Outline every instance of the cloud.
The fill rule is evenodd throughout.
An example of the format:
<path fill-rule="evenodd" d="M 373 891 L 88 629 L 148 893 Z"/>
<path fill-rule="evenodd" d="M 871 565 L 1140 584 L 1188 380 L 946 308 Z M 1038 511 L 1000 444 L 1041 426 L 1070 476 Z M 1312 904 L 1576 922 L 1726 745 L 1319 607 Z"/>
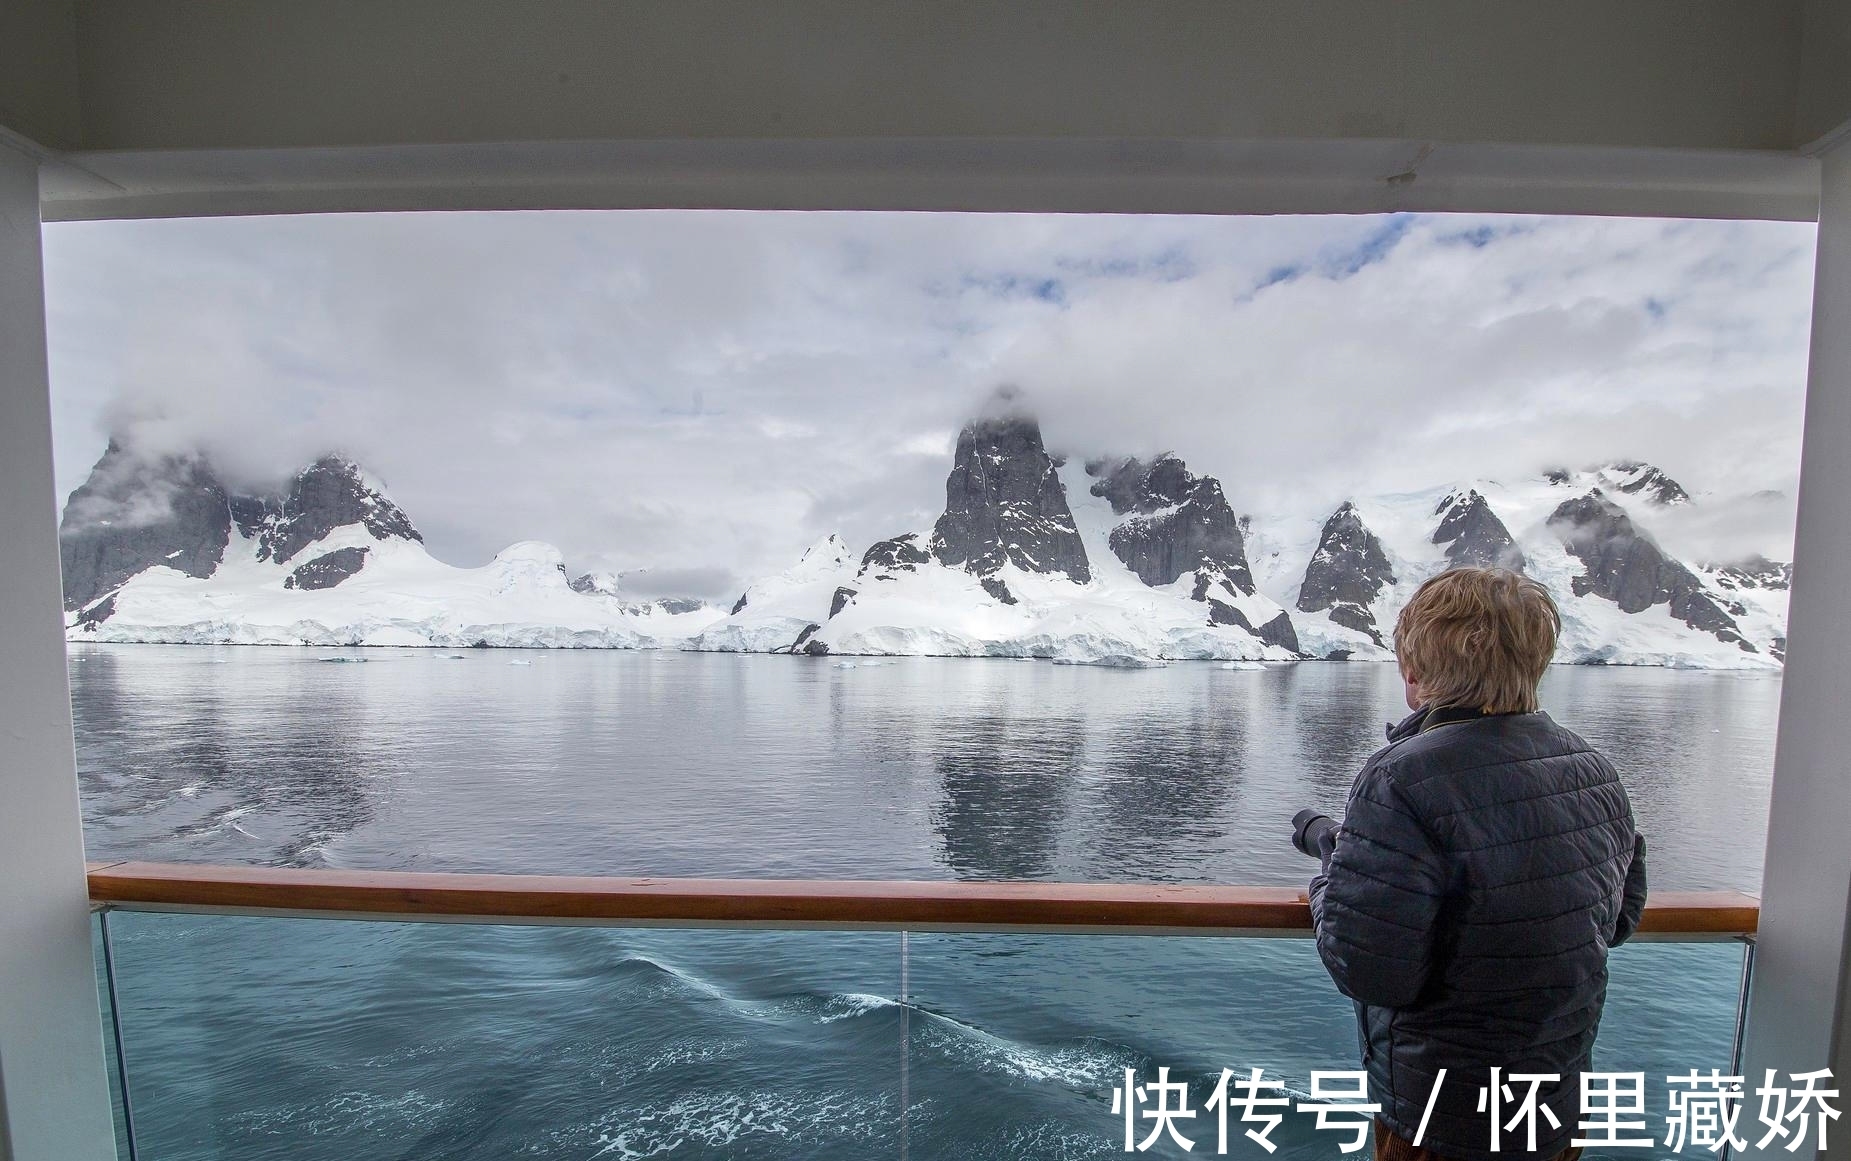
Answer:
<path fill-rule="evenodd" d="M 113 430 L 166 454 L 200 449 L 239 485 L 271 484 L 326 450 L 342 450 L 377 471 L 444 559 L 479 564 L 508 542 L 532 537 L 559 543 L 573 567 L 683 578 L 719 598 L 834 530 L 857 545 L 929 522 L 939 506 L 953 433 L 1000 383 L 1023 386 L 1051 441 L 1076 454 L 1173 450 L 1224 483 L 1243 511 L 1329 506 L 1349 494 L 1627 457 L 1654 461 L 1699 494 L 1793 493 L 1807 335 L 1812 227 L 1783 224 L 1408 216 L 1243 218 L 649 211 L 334 216 L 55 224 L 45 230 L 59 481 L 74 488 Z M 1692 539 L 1741 537 L 1776 556 L 1791 517 L 1751 505 Z"/>

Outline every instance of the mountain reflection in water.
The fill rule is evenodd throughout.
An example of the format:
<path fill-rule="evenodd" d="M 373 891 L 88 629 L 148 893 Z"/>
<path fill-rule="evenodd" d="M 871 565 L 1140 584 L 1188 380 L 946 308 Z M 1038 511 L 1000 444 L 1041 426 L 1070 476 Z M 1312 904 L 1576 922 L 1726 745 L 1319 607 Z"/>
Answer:
<path fill-rule="evenodd" d="M 483 871 L 826 878 L 1121 880 L 1299 885 L 1310 867 L 1286 842 L 1291 813 L 1306 804 L 1339 813 L 1351 779 L 1403 707 L 1394 667 L 1369 663 L 1303 663 L 1249 671 L 1196 662 L 1132 671 L 1001 660 L 901 658 L 846 669 L 827 659 L 684 653 L 361 650 L 161 646 L 73 646 L 70 670 L 90 858 Z M 1605 750 L 1620 768 L 1651 846 L 1654 887 L 1758 889 L 1780 679 L 1764 674 L 1555 667 L 1544 682 L 1544 706 Z M 368 664 L 318 665 L 328 656 L 364 658 Z"/>

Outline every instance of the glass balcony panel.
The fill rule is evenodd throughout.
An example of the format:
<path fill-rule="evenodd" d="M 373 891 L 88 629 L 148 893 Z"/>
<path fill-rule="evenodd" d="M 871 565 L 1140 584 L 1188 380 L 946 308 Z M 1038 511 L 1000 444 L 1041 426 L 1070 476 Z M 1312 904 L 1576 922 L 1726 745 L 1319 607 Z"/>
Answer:
<path fill-rule="evenodd" d="M 1164 1135 L 1142 1156 L 1215 1156 L 1219 1130 L 1206 1105 L 1225 1067 L 1243 1076 L 1256 1066 L 1284 1081 L 1294 1101 L 1309 1095 L 1312 1071 L 1360 1068 L 1355 1008 L 1334 990 L 1310 939 L 914 933 L 908 940 L 910 1141 L 915 1158 L 1031 1158 L 1124 1155 L 1124 1122 L 1112 1112 L 1112 1091 L 1129 1067 L 1146 1086 L 1167 1066 L 1170 1081 L 1187 1080 L 1194 1119 L 1175 1122 L 1196 1147 L 1188 1153 Z M 1596 1068 L 1646 1072 L 1648 1125 L 1661 1140 L 1667 1075 L 1729 1068 L 1743 953 L 1742 944 L 1639 942 L 1613 952 L 1609 1001 L 1596 1051 Z M 1330 1159 L 1346 1135 L 1314 1129 L 1315 1116 L 1295 1113 L 1270 1134 L 1281 1158 Z M 1230 1156 L 1265 1157 L 1259 1146 L 1243 1138 L 1237 1110 L 1230 1122 Z M 1673 1156 L 1662 1148 L 1624 1150 L 1629 1157 Z M 1145 1118 L 1134 1131 L 1140 1145 L 1156 1122 Z"/>
<path fill-rule="evenodd" d="M 220 1158 L 489 1157 L 1057 1158 L 1123 1155 L 1123 1118 L 1112 1113 L 1112 1092 L 1130 1067 L 1144 1084 L 1163 1066 L 1190 1085 L 1192 1155 L 1165 1139 L 1144 1156 L 1215 1155 L 1215 1123 L 1204 1105 L 1222 1068 L 1262 1067 L 1304 1096 L 1313 1070 L 1356 1068 L 1356 1016 L 1328 982 L 1310 939 L 525 927 L 116 912 L 108 928 L 140 1157 L 213 1161 Z M 1597 1065 L 1648 1073 L 1653 1128 L 1661 1126 L 1666 1074 L 1728 1067 L 1743 949 L 1736 943 L 1640 943 L 1617 950 Z M 1337 1137 L 1295 1114 L 1272 1135 L 1285 1159 L 1333 1156 Z M 1233 1155 L 1263 1156 L 1233 1125 Z"/>
<path fill-rule="evenodd" d="M 769 1156 L 862 1158 L 895 1153 L 898 1121 L 898 934 L 508 927 L 117 912 L 110 923 L 140 1157 L 162 1161 L 350 1161 L 358 1157 L 457 1158 L 727 1157 Z"/>

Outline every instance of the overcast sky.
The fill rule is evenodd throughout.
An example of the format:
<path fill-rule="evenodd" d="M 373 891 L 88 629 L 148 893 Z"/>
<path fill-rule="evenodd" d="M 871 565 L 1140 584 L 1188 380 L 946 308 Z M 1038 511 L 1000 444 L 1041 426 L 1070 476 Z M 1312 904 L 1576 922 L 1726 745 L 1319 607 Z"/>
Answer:
<path fill-rule="evenodd" d="M 203 450 L 232 482 L 270 485 L 327 450 L 345 451 L 381 476 L 442 559 L 473 566 L 516 539 L 551 540 L 576 569 L 627 571 L 634 591 L 727 597 L 831 531 L 855 545 L 928 525 L 939 511 L 956 428 L 999 384 L 1016 384 L 1039 413 L 1051 448 L 1077 455 L 1175 451 L 1253 514 L 1332 508 L 1347 496 L 1633 457 L 1650 460 L 1711 501 L 1703 519 L 1667 531 L 1703 554 L 1741 547 L 1786 558 L 1791 505 L 1739 502 L 1756 491 L 1793 491 L 1806 357 L 1814 228 L 1799 224 L 1423 216 L 1234 218 L 655 211 L 598 213 L 418 214 L 58 224 L 45 228 L 56 450 L 62 492 L 79 484 L 113 430 L 147 451 Z"/>

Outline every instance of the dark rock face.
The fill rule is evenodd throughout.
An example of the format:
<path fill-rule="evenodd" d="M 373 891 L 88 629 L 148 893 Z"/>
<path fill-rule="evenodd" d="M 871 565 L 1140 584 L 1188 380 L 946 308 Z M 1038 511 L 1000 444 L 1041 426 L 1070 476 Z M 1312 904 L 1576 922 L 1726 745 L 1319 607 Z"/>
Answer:
<path fill-rule="evenodd" d="M 421 541 L 422 537 L 405 514 L 384 495 L 367 484 L 357 466 L 341 458 L 328 455 L 295 476 L 288 493 L 261 532 L 258 558 L 287 562 L 307 546 L 318 541 L 340 526 L 359 524 L 377 540 L 398 539 Z"/>
<path fill-rule="evenodd" d="M 648 598 L 637 600 L 626 600 L 618 577 L 608 572 L 582 574 L 568 582 L 568 587 L 583 595 L 604 597 L 617 601 L 623 612 L 638 616 L 649 616 L 659 612 L 674 615 L 693 612 L 707 607 L 707 602 L 697 598 L 674 597 Z"/>
<path fill-rule="evenodd" d="M 748 603 L 747 595 L 743 591 L 741 595 L 731 607 L 729 611 L 729 615 L 736 615 L 745 609 Z"/>
<path fill-rule="evenodd" d="M 84 483 L 72 493 L 61 518 L 60 551 L 66 611 L 83 609 L 146 569 L 161 564 L 197 578 L 210 577 L 224 558 L 232 524 L 230 498 L 209 467 L 193 456 L 144 459 L 112 440 Z"/>
<path fill-rule="evenodd" d="M 1094 459 L 1085 465 L 1088 474 L 1097 478 L 1090 490 L 1091 494 L 1108 500 L 1115 514 L 1148 513 L 1183 503 L 1196 481 L 1182 460 L 1166 453 L 1146 464 L 1134 457 L 1120 460 Z"/>
<path fill-rule="evenodd" d="M 1224 601 L 1211 598 L 1206 599 L 1210 610 L 1209 624 L 1236 627 L 1245 630 L 1266 644 L 1273 645 L 1294 653 L 1301 653 L 1301 647 L 1289 615 L 1283 610 L 1270 620 L 1257 627 L 1236 607 Z"/>
<path fill-rule="evenodd" d="M 980 577 L 990 577 L 1007 561 L 1027 571 L 1046 574 L 1062 573 L 1078 583 L 1090 580 L 1089 562 L 1054 465 L 1044 447 L 1038 424 L 1026 415 L 1014 414 L 975 420 L 962 430 L 946 487 L 947 507 L 933 529 L 930 554 L 942 563 L 963 568 Z"/>
<path fill-rule="evenodd" d="M 326 457 L 297 475 L 283 498 L 230 494 L 199 456 L 142 458 L 112 441 L 83 486 L 73 493 L 63 515 L 60 535 L 66 610 L 87 609 L 143 570 L 161 564 L 202 579 L 213 574 L 223 559 L 233 533 L 258 542 L 258 559 L 286 562 L 340 526 L 359 523 L 376 539 L 422 539 L 402 510 L 367 484 L 358 466 L 337 457 Z M 367 549 L 355 548 L 321 555 L 284 579 L 288 588 L 330 588 L 361 569 Z"/>
<path fill-rule="evenodd" d="M 348 547 L 320 555 L 295 569 L 283 582 L 286 589 L 302 589 L 313 590 L 331 588 L 361 571 L 370 550 L 364 547 Z"/>
<path fill-rule="evenodd" d="M 829 615 L 830 619 L 837 615 L 846 607 L 853 602 L 858 590 L 845 586 L 839 586 L 833 595 Z"/>
<path fill-rule="evenodd" d="M 1253 630 L 1263 643 L 1274 645 L 1298 655 L 1303 653 L 1289 614 L 1282 609 L 1275 617 Z"/>
<path fill-rule="evenodd" d="M 826 642 L 815 638 L 815 634 L 823 627 L 815 622 L 806 625 L 789 647 L 775 651 L 793 654 L 803 653 L 813 656 L 822 656 L 829 654 L 829 648 Z"/>
<path fill-rule="evenodd" d="M 1191 597 L 1209 605 L 1208 624 L 1240 627 L 1267 643 L 1298 652 L 1298 641 L 1289 616 L 1283 612 L 1257 627 L 1224 597 L 1253 596 L 1255 589 L 1245 548 L 1245 523 L 1235 515 L 1215 478 L 1194 476 L 1179 458 L 1165 454 L 1148 463 L 1134 459 L 1089 461 L 1086 471 L 1097 478 L 1090 492 L 1109 501 L 1115 513 L 1128 517 L 1111 531 L 1108 542 L 1115 555 L 1147 585 L 1165 587 L 1192 571 L 1195 577 Z"/>
<path fill-rule="evenodd" d="M 95 632 L 97 625 L 109 619 L 116 610 L 116 595 L 112 593 L 83 610 L 76 619 L 76 624 L 89 632 Z"/>
<path fill-rule="evenodd" d="M 862 558 L 860 571 L 861 575 L 915 571 L 918 566 L 928 563 L 931 558 L 927 551 L 919 546 L 919 535 L 910 533 L 877 542 L 869 548 Z M 893 579 L 889 576 L 880 579 Z"/>
<path fill-rule="evenodd" d="M 1242 530 L 1216 479 L 1193 476 L 1179 458 L 1164 455 L 1147 465 L 1135 459 L 1124 460 L 1091 487 L 1092 494 L 1108 499 L 1115 513 L 1129 516 L 1111 532 L 1109 542 L 1115 554 L 1149 586 L 1169 585 L 1190 570 L 1215 570 L 1238 591 L 1251 595 L 1253 587 Z"/>
<path fill-rule="evenodd" d="M 1551 486 L 1566 486 L 1572 482 L 1572 474 L 1567 468 L 1551 468 L 1544 471 L 1544 477 Z"/>
<path fill-rule="evenodd" d="M 1748 589 L 1785 590 L 1791 586 L 1792 564 L 1771 561 L 1764 557 L 1757 555 L 1737 563 L 1715 568 L 1712 573 L 1718 586 L 1729 590 Z"/>
<path fill-rule="evenodd" d="M 277 498 L 239 495 L 233 495 L 229 501 L 231 516 L 240 536 L 246 539 L 258 538 L 269 522 L 279 515 L 282 502 Z"/>
<path fill-rule="evenodd" d="M 994 599 L 1005 605 L 1014 605 L 1018 601 L 999 577 L 987 576 L 980 579 L 980 584 L 984 591 Z"/>
<path fill-rule="evenodd" d="M 1685 489 L 1655 466 L 1635 461 L 1623 461 L 1606 466 L 1600 473 L 1616 491 L 1630 495 L 1641 495 L 1652 503 L 1664 506 L 1671 506 L 1689 502 L 1690 496 Z"/>
<path fill-rule="evenodd" d="M 1455 494 L 1444 498 L 1434 512 L 1442 518 L 1432 537 L 1432 544 L 1447 545 L 1445 554 L 1451 567 L 1504 568 L 1519 572 L 1523 571 L 1526 561 L 1507 528 L 1491 509 L 1484 497 L 1474 489 L 1462 495 Z"/>
<path fill-rule="evenodd" d="M 573 591 L 588 595 L 618 596 L 618 591 L 614 578 L 607 574 L 586 573 L 569 581 L 569 586 Z"/>
<path fill-rule="evenodd" d="M 1694 628 L 1712 633 L 1723 641 L 1737 643 L 1744 651 L 1755 652 L 1754 647 L 1742 638 L 1735 622 L 1702 587 L 1698 578 L 1680 562 L 1668 556 L 1618 507 L 1596 488 L 1584 496 L 1562 503 L 1551 516 L 1547 526 L 1560 537 L 1567 549 L 1583 563 L 1585 573 L 1571 582 L 1576 595 L 1592 594 L 1614 601 L 1624 613 L 1638 613 L 1659 604 L 1668 604 L 1673 616 Z"/>
<path fill-rule="evenodd" d="M 1335 623 L 1369 635 L 1379 646 L 1384 640 L 1369 608 L 1385 588 L 1397 582 L 1380 540 L 1365 525 L 1351 503 L 1346 501 L 1324 524 L 1317 548 L 1308 564 L 1297 606 L 1302 613 L 1328 610 L 1330 619 Z"/>

